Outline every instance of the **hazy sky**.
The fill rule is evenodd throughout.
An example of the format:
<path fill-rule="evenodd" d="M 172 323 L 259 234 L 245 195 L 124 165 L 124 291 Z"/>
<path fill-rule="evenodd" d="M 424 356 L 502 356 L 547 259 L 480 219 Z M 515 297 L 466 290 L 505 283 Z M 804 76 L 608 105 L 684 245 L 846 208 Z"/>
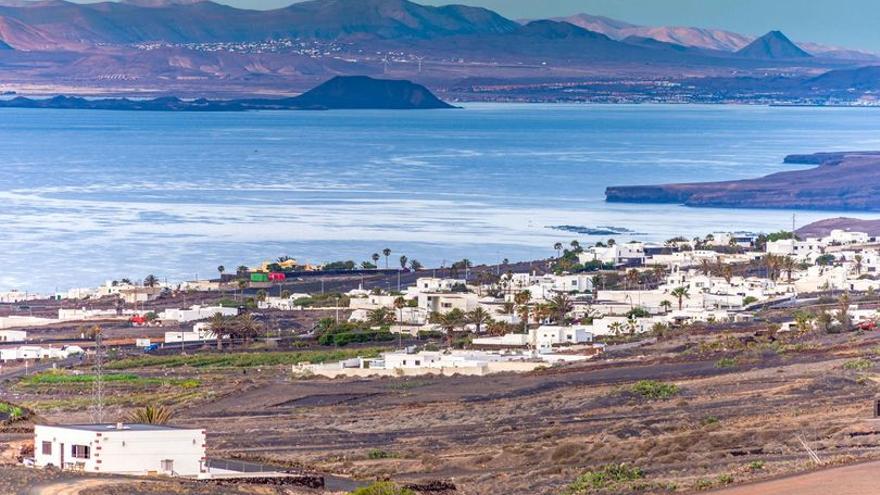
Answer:
<path fill-rule="evenodd" d="M 604 15 L 639 24 L 658 25 L 680 25 L 721 28 L 754 35 L 762 34 L 772 29 L 780 29 L 796 40 L 818 42 L 880 51 L 880 0 L 415 0 L 419 3 L 440 5 L 450 3 L 486 6 L 510 18 L 559 16 L 582 12 Z M 263 9 L 289 5 L 294 0 L 218 0 L 239 7 Z"/>

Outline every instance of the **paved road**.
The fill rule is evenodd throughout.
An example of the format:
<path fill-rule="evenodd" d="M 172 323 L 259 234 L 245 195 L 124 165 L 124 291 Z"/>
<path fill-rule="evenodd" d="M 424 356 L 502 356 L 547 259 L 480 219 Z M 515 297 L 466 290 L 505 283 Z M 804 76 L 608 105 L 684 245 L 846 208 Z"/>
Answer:
<path fill-rule="evenodd" d="M 880 493 L 880 462 L 871 462 L 823 470 L 800 475 L 712 492 L 718 495 L 874 495 Z"/>

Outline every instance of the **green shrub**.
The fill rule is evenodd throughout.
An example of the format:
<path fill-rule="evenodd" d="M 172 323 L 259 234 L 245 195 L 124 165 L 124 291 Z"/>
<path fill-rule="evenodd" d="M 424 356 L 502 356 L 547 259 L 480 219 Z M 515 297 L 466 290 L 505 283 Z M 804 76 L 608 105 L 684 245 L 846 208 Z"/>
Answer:
<path fill-rule="evenodd" d="M 359 488 L 351 492 L 350 495 L 417 495 L 414 491 L 401 487 L 393 482 L 376 482 L 368 486 Z"/>
<path fill-rule="evenodd" d="M 757 461 L 753 461 L 748 465 L 748 469 L 751 471 L 756 471 L 763 470 L 765 466 L 765 465 L 764 461 L 756 460 Z"/>
<path fill-rule="evenodd" d="M 847 370 L 865 371 L 874 367 L 874 363 L 867 359 L 862 358 L 854 360 L 844 363 L 843 368 Z"/>
<path fill-rule="evenodd" d="M 207 353 L 185 356 L 178 355 L 168 356 L 145 356 L 118 360 L 107 364 L 105 368 L 119 370 L 153 367 L 160 367 L 171 368 L 185 366 L 200 368 L 244 368 L 287 365 L 288 366 L 303 363 L 321 363 L 339 361 L 359 357 L 371 358 L 378 356 L 381 350 L 374 348 L 362 349 L 323 351 L 276 352 L 254 353 Z"/>
<path fill-rule="evenodd" d="M 643 470 L 637 467 L 631 467 L 626 464 L 623 463 L 619 464 L 610 464 L 602 467 L 596 470 L 587 471 L 581 475 L 569 485 L 565 493 L 568 495 L 576 495 L 589 493 L 590 491 L 604 489 L 616 485 L 628 483 L 640 480 L 644 478 L 644 474 Z"/>
<path fill-rule="evenodd" d="M 373 449 L 368 452 L 367 457 L 372 460 L 387 459 L 395 457 L 393 454 L 381 449 Z"/>
<path fill-rule="evenodd" d="M 737 365 L 737 361 L 735 358 L 731 358 L 722 358 L 715 362 L 715 368 L 732 368 Z"/>
<path fill-rule="evenodd" d="M 630 389 L 631 392 L 645 399 L 652 400 L 663 400 L 668 399 L 676 395 L 680 392 L 680 388 L 674 384 L 669 384 L 652 380 L 643 380 L 634 384 Z"/>

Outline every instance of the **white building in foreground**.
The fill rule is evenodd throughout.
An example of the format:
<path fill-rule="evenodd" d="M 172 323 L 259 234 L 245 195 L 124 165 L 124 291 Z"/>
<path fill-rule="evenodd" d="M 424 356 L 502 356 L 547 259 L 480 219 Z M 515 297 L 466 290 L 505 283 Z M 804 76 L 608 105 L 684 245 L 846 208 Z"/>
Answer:
<path fill-rule="evenodd" d="M 35 426 L 34 462 L 37 467 L 53 467 L 68 470 L 126 475 L 160 475 L 190 477 L 197 477 L 208 472 L 206 464 L 206 442 L 205 431 L 201 429 L 185 429 L 159 425 L 129 424 L 87 424 L 83 425 Z"/>

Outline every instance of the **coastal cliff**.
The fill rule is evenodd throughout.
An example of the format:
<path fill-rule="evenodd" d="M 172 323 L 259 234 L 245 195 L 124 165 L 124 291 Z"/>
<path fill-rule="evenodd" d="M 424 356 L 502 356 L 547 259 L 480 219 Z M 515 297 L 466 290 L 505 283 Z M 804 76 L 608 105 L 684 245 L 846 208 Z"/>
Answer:
<path fill-rule="evenodd" d="M 841 152 L 837 153 L 820 153 L 809 155 L 791 155 L 785 158 L 785 163 L 816 164 L 816 168 L 781 172 L 754 179 L 718 182 L 633 186 L 614 186 L 606 189 L 606 200 L 610 202 L 654 203 L 674 203 L 698 207 L 777 208 L 874 211 L 880 210 L 880 152 Z"/>

